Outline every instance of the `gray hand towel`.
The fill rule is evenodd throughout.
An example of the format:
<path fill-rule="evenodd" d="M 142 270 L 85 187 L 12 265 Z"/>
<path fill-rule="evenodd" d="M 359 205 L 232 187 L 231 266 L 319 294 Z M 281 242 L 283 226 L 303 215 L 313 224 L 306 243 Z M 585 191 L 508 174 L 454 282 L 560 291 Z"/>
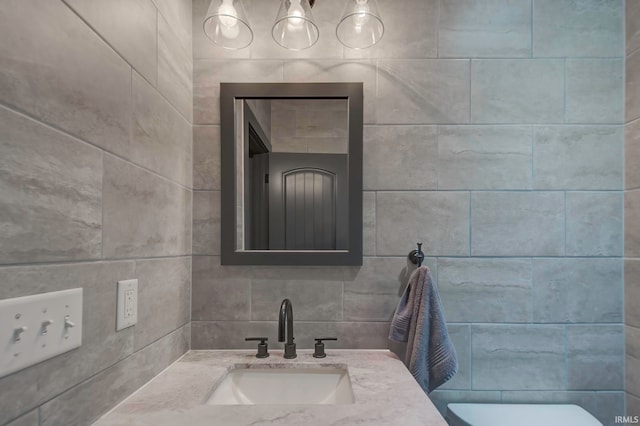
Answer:
<path fill-rule="evenodd" d="M 457 371 L 458 365 L 455 350 L 449 338 L 441 302 L 436 288 L 433 284 L 428 266 L 421 266 L 412 274 L 407 287 L 396 309 L 391 325 L 389 339 L 398 342 L 407 342 L 405 361 L 409 370 L 425 392 L 429 393 L 453 377 Z"/>

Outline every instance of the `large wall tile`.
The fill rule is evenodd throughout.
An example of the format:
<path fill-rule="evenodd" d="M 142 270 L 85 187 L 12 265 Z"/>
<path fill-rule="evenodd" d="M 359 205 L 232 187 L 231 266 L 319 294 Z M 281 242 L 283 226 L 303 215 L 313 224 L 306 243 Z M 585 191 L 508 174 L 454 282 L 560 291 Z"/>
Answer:
<path fill-rule="evenodd" d="M 194 100 L 193 120 L 195 124 L 220 124 L 220 103 L 219 99 L 220 89 L 220 82 L 281 82 L 283 78 L 283 65 L 281 61 L 237 61 L 215 60 L 194 60 L 193 86 Z"/>
<path fill-rule="evenodd" d="M 387 348 L 389 344 L 388 336 L 390 327 L 390 323 L 386 322 L 341 322 L 335 323 L 336 331 L 335 335 L 340 339 L 335 346 L 329 346 L 338 349 L 372 349 Z M 319 324 L 318 332 L 331 331 L 322 324 Z"/>
<path fill-rule="evenodd" d="M 102 214 L 101 208 L 102 174 L 102 153 L 89 145 L 4 108 L 0 108 L 0 127 L 2 131 L 0 142 L 0 206 L 3 235 L 0 247 L 0 264 L 100 258 Z"/>
<path fill-rule="evenodd" d="M 471 195 L 471 211 L 472 255 L 477 256 L 555 256 L 562 255 L 564 251 L 564 197 L 562 193 L 552 192 L 478 192 Z"/>
<path fill-rule="evenodd" d="M 469 90 L 469 60 L 378 60 L 378 80 L 377 111 L 378 123 L 391 124 L 433 124 L 438 123 L 447 124 L 468 123 L 470 95 Z"/>
<path fill-rule="evenodd" d="M 136 351 L 181 327 L 190 321 L 191 315 L 191 281 L 192 273 L 190 256 L 179 258 L 167 258 L 147 260 L 140 260 L 136 262 L 137 272 L 139 282 L 138 293 L 138 321 L 135 327 L 135 347 Z"/>
<path fill-rule="evenodd" d="M 327 353 L 330 354 L 331 349 L 374 349 L 385 348 L 388 344 L 389 322 L 305 322 L 299 321 L 294 324 L 294 336 L 299 350 L 313 347 L 315 337 L 338 337 L 338 342 L 327 342 Z M 269 338 L 269 345 L 270 351 L 279 351 L 277 356 L 281 356 L 283 344 L 277 342 L 277 322 L 257 321 L 210 321 L 204 322 L 194 321 L 192 325 L 192 349 L 256 349 L 256 342 L 245 342 L 243 338 L 254 336 L 265 336 Z"/>
<path fill-rule="evenodd" d="M 448 324 L 447 328 L 450 339 L 454 346 L 458 363 L 458 370 L 454 377 L 444 384 L 438 389 L 460 389 L 467 390 L 471 389 L 471 336 L 470 325 L 464 325 Z"/>
<path fill-rule="evenodd" d="M 624 259 L 624 283 L 625 305 L 624 309 L 625 315 L 625 323 L 630 326 L 640 328 L 640 305 L 638 302 L 640 299 L 640 260 L 636 259 Z"/>
<path fill-rule="evenodd" d="M 409 277 L 415 268 L 412 264 L 408 263 L 405 258 L 364 258 L 362 267 L 354 277 L 344 283 L 344 319 L 352 321 L 390 321 L 400 298 L 407 285 Z"/>
<path fill-rule="evenodd" d="M 493 0 L 478 2 L 466 0 L 441 1 L 439 14 L 438 57 L 529 57 L 531 52 L 531 0 Z"/>
<path fill-rule="evenodd" d="M 257 342 L 249 341 L 245 341 L 245 337 L 264 336 L 269 338 L 269 351 L 280 349 L 277 339 L 277 322 L 259 322 L 230 320 L 212 321 L 197 321 L 193 320 L 191 324 L 192 333 L 191 350 L 218 349 L 256 349 Z M 296 331 L 298 327 L 294 328 L 294 336 Z"/>
<path fill-rule="evenodd" d="M 221 170 L 220 147 L 220 130 L 219 126 L 193 126 L 193 186 L 194 190 L 221 190 Z"/>
<path fill-rule="evenodd" d="M 471 64 L 471 123 L 564 123 L 564 66 L 562 60 L 515 60 L 473 60 Z"/>
<path fill-rule="evenodd" d="M 202 255 L 220 255 L 220 250 L 221 212 L 220 191 L 194 191 L 193 196 L 193 254 Z"/>
<path fill-rule="evenodd" d="M 376 256 L 376 192 L 364 191 L 363 194 L 363 256 Z"/>
<path fill-rule="evenodd" d="M 625 256 L 628 257 L 636 258 L 640 257 L 640 189 L 625 192 L 624 201 L 625 205 L 624 210 L 624 232 Z"/>
<path fill-rule="evenodd" d="M 324 266 L 287 266 L 269 265 L 267 266 L 255 266 L 253 269 L 253 277 L 261 279 L 274 280 L 303 281 L 307 282 L 322 281 L 336 281 L 340 282 L 350 278 L 355 271 L 360 269 L 360 267 L 334 266 L 330 267 Z"/>
<path fill-rule="evenodd" d="M 533 55 L 539 57 L 564 57 L 571 56 L 602 57 L 623 56 L 624 49 L 623 18 L 624 11 L 623 0 L 535 0 L 533 10 Z"/>
<path fill-rule="evenodd" d="M 640 93 L 640 50 L 636 50 L 635 52 L 626 58 L 625 64 L 626 68 L 625 77 L 625 91 L 626 95 L 625 100 L 625 111 L 626 123 L 639 118 L 640 118 L 640 95 L 637 94 Z"/>
<path fill-rule="evenodd" d="M 640 2 L 630 0 L 625 2 L 626 8 L 625 14 L 626 44 L 626 53 L 629 54 L 639 49 L 640 49 Z"/>
<path fill-rule="evenodd" d="M 625 158 L 625 189 L 633 189 L 640 188 L 640 167 L 637 166 L 640 164 L 640 120 L 635 120 L 625 126 L 625 150 L 624 154 Z"/>
<path fill-rule="evenodd" d="M 364 97 L 363 119 L 365 124 L 376 123 L 376 66 L 375 61 L 349 61 L 327 60 L 299 60 L 297 61 L 289 61 L 284 63 L 284 81 L 289 82 L 363 82 L 363 99 Z"/>
<path fill-rule="evenodd" d="M 192 321 L 230 320 L 250 320 L 250 313 L 251 267 L 242 266 L 220 266 L 220 257 L 202 256 L 193 256 L 192 309 Z"/>
<path fill-rule="evenodd" d="M 366 190 L 418 190 L 437 189 L 437 128 L 433 126 L 368 126 L 364 128 L 363 164 L 363 185 Z"/>
<path fill-rule="evenodd" d="M 283 299 L 288 298 L 293 302 L 294 318 L 306 321 L 342 321 L 343 281 L 350 268 L 346 267 L 337 267 L 329 268 L 322 266 L 260 266 L 253 268 L 251 296 L 251 319 L 256 320 L 269 320 L 276 321 L 278 312 Z M 298 333 L 299 338 L 303 334 Z"/>
<path fill-rule="evenodd" d="M 126 261 L 37 266 L 5 267 L 0 269 L 0 299 L 5 299 L 81 287 L 83 288 L 83 339 L 81 347 L 0 379 L 0 425 L 41 404 L 129 355 L 133 352 L 133 327 L 116 333 L 116 281 L 136 278 L 135 263 Z"/>
<path fill-rule="evenodd" d="M 87 26 L 63 2 L 42 0 L 35 1 L 9 0 L 3 3 L 3 12 L 0 16 L 0 26 L 3 30 L 3 35 L 0 39 L 0 91 L 3 103 L 13 106 L 112 152 L 121 153 L 128 147 L 130 121 L 131 67 Z M 28 36 L 25 36 L 25 22 L 29 23 Z"/>
<path fill-rule="evenodd" d="M 624 325 L 581 325 L 579 326 L 568 326 L 567 330 L 568 388 L 579 390 L 624 390 L 624 373 L 623 369 L 624 343 Z"/>
<path fill-rule="evenodd" d="M 191 59 L 190 49 L 186 51 L 181 44 L 179 38 L 171 27 L 162 15 L 158 15 L 158 89 L 171 103 L 189 122 L 193 121 L 192 113 L 193 111 L 193 63 Z"/>
<path fill-rule="evenodd" d="M 565 349 L 564 326 L 497 325 L 491 326 L 473 326 L 472 328 L 472 360 L 473 364 L 472 379 L 473 389 L 482 390 L 556 390 L 565 388 Z"/>
<path fill-rule="evenodd" d="M 439 128 L 438 151 L 438 189 L 530 189 L 532 184 L 532 143 L 531 128 L 527 126 L 443 126 Z"/>
<path fill-rule="evenodd" d="M 438 256 L 455 255 L 464 256 L 469 255 L 469 194 L 465 192 L 414 192 L 378 192 L 376 204 L 377 250 L 377 256 L 406 256 L 408 252 L 412 250 L 417 242 L 424 242 L 423 250 L 429 256 Z"/>
<path fill-rule="evenodd" d="M 566 197 L 566 256 L 623 256 L 623 192 L 567 192 Z"/>
<path fill-rule="evenodd" d="M 621 126 L 550 126 L 546 127 L 535 127 L 534 132 L 534 189 L 605 189 L 620 190 L 623 186 L 623 170 L 624 131 Z"/>
<path fill-rule="evenodd" d="M 571 59 L 566 62 L 566 123 L 622 123 L 624 119 L 624 60 L 620 59 L 606 60 L 593 59 L 585 60 Z"/>
<path fill-rule="evenodd" d="M 631 394 L 638 397 L 640 394 L 640 376 L 637 371 L 640 371 L 640 329 L 634 327 L 626 326 L 626 390 Z"/>
<path fill-rule="evenodd" d="M 525 323 L 530 321 L 531 309 L 531 261 L 527 259 L 455 259 L 439 258 L 438 263 L 438 288 L 448 322 L 472 322 L 493 323 L 497 322 L 516 323 Z"/>
<path fill-rule="evenodd" d="M 63 0 L 79 15 L 128 62 L 154 86 L 157 80 L 157 37 L 157 11 L 152 0 L 118 0 L 106 2 L 102 0 Z"/>
<path fill-rule="evenodd" d="M 103 257 L 108 258 L 167 256 L 191 253 L 191 225 L 192 195 L 190 191 L 109 155 L 105 155 L 104 161 L 105 167 L 103 202 Z"/>
<path fill-rule="evenodd" d="M 281 302 L 286 298 L 291 300 L 296 321 L 342 321 L 343 283 L 338 281 L 324 281 L 320 280 L 308 281 L 253 278 L 251 286 L 251 319 L 255 321 L 277 321 Z"/>
<path fill-rule="evenodd" d="M 393 1 L 379 1 L 378 4 L 385 28 L 384 36 L 380 42 L 371 48 L 360 50 L 345 48 L 344 55 L 348 58 L 360 57 L 375 58 L 433 58 L 437 57 L 438 19 L 439 0 L 406 0 L 402 3 L 402 7 L 398 7 L 398 3 Z"/>
<path fill-rule="evenodd" d="M 134 73 L 132 93 L 133 93 L 133 106 L 132 129 L 130 152 L 127 156 L 128 159 L 185 186 L 191 187 L 193 171 L 192 160 L 192 127 L 163 97 L 136 73 Z"/>
<path fill-rule="evenodd" d="M 183 49 L 191 55 L 192 45 L 192 32 L 202 32 L 202 19 L 198 26 L 192 26 L 192 0 L 152 0 L 157 7 L 159 12 L 165 19 L 177 37 Z"/>
<path fill-rule="evenodd" d="M 623 284 L 622 263 L 620 259 L 578 258 L 574 259 L 533 259 L 533 318 L 534 322 L 568 323 L 607 322 L 613 323 L 622 321 L 622 288 Z"/>
<path fill-rule="evenodd" d="M 110 368 L 101 372 L 87 381 L 48 402 L 41 407 L 41 425 L 85 425 L 90 424 L 118 403 L 161 372 L 169 365 L 189 349 L 189 326 L 187 325 Z"/>

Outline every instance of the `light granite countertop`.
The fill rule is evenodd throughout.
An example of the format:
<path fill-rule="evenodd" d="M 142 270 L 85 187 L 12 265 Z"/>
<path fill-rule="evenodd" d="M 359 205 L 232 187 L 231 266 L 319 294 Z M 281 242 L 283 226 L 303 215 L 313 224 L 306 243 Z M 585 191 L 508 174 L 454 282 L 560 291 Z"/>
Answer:
<path fill-rule="evenodd" d="M 209 350 L 205 351 L 191 351 L 147 384 L 94 424 L 94 426 L 148 426 L 275 425 L 304 426 L 323 425 L 395 425 L 448 426 L 445 421 L 400 360 L 392 353 L 386 350 L 328 350 L 326 359 L 316 359 L 312 357 L 312 351 L 300 350 L 296 359 L 288 360 L 283 358 L 282 351 L 272 350 L 270 358 L 256 359 L 254 351 Z M 347 365 L 356 402 L 343 405 L 212 405 L 205 404 L 215 388 L 232 368 L 271 365 L 280 368 L 294 367 L 299 364 L 328 365 Z"/>

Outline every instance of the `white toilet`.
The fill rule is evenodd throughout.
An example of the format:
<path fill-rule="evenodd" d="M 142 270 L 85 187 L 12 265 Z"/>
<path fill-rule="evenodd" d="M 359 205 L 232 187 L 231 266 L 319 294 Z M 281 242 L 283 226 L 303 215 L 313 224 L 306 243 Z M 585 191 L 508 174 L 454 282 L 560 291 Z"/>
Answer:
<path fill-rule="evenodd" d="M 604 426 L 588 412 L 579 406 L 571 404 L 492 404 L 470 403 L 450 403 L 447 407 L 446 419 L 450 426 Z"/>

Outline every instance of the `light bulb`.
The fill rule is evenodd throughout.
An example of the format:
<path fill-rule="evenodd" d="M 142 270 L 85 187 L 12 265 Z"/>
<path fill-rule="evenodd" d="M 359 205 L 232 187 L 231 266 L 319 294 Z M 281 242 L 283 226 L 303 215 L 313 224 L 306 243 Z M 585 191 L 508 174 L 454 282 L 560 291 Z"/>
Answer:
<path fill-rule="evenodd" d="M 234 39 L 239 36 L 240 30 L 238 23 L 237 12 L 233 5 L 233 0 L 223 0 L 222 4 L 219 6 L 218 11 L 220 25 L 220 29 L 222 33 L 222 35 L 228 39 Z"/>
<path fill-rule="evenodd" d="M 288 16 L 287 23 L 287 27 L 289 31 L 298 31 L 303 28 L 305 13 L 300 3 L 300 0 L 292 0 L 287 12 Z"/>
<path fill-rule="evenodd" d="M 367 0 L 356 0 L 356 4 L 354 8 L 354 17 L 355 29 L 356 33 L 361 33 L 363 27 L 369 20 L 369 11 L 370 11 Z"/>

